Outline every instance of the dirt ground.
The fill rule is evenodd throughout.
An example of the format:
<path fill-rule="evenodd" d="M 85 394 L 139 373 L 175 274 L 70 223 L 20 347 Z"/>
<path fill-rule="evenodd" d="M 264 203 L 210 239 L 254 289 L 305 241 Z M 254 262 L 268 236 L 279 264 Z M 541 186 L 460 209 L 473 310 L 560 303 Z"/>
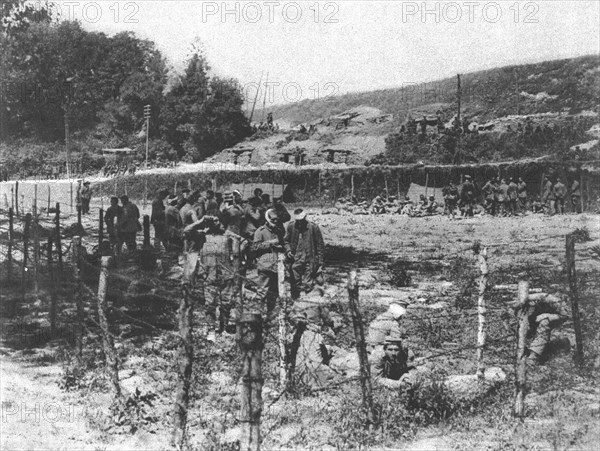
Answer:
<path fill-rule="evenodd" d="M 367 322 L 395 299 L 408 300 L 417 353 L 448 374 L 475 374 L 475 350 L 463 345 L 474 341 L 478 319 L 473 314 L 477 287 L 471 283 L 478 274 L 472 247 L 477 242 L 488 249 L 489 277 L 493 284 L 516 284 L 520 278 L 530 280 L 532 288 L 564 295 L 568 292 L 564 275 L 566 233 L 586 228 L 592 240 L 577 244 L 577 261 L 584 326 L 598 320 L 598 283 L 599 262 L 592 248 L 600 243 L 600 216 L 584 214 L 547 217 L 535 214 L 517 218 L 478 217 L 456 221 L 441 217 L 359 216 L 322 215 L 319 210 L 312 210 L 309 217 L 321 226 L 327 246 L 324 305 L 342 312 L 347 308 L 346 279 L 352 266 L 359 270 L 360 302 Z M 587 363 L 584 371 L 574 372 L 571 354 L 559 354 L 531 372 L 526 421 L 520 423 L 510 417 L 513 376 L 514 339 L 498 338 L 514 332 L 514 318 L 505 303 L 514 298 L 514 291 L 489 292 L 490 344 L 485 356 L 487 366 L 500 366 L 508 375 L 505 386 L 481 407 L 437 422 L 418 424 L 395 435 L 382 432 L 374 442 L 352 443 L 361 427 L 354 413 L 344 409 L 359 402 L 358 384 L 346 384 L 337 390 L 313 392 L 296 399 L 276 399 L 276 381 L 268 378 L 276 373 L 274 356 L 266 349 L 263 427 L 263 449 L 345 449 L 454 450 L 490 450 L 595 449 L 600 441 L 598 370 L 598 329 L 585 331 Z M 122 384 L 143 412 L 137 418 L 134 429 L 107 426 L 110 416 L 108 386 L 98 367 L 84 375 L 78 387 L 64 390 L 69 352 L 60 340 L 42 340 L 39 345 L 17 346 L 6 336 L 15 330 L 3 320 L 0 374 L 2 407 L 0 449 L 118 450 L 133 449 L 168 449 L 173 385 L 173 333 L 124 338 L 118 348 L 123 361 Z M 196 374 L 190 416 L 190 432 L 194 449 L 207 449 L 235 434 L 237 405 L 236 365 L 227 360 L 237 349 L 233 337 L 225 337 L 212 348 L 206 347 L 199 359 L 201 371 Z M 400 259 L 412 281 L 407 287 L 392 286 L 388 264 Z M 557 335 L 568 338 L 574 348 L 573 324 L 569 320 Z M 341 345 L 351 347 L 351 326 L 347 323 Z M 157 395 L 150 401 L 135 397 L 136 389 Z"/>

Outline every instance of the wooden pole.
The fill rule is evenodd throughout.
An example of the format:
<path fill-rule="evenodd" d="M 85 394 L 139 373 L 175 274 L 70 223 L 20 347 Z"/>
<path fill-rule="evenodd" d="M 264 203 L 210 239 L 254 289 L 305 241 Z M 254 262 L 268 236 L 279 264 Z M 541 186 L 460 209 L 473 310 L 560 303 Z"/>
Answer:
<path fill-rule="evenodd" d="M 82 355 L 84 322 L 84 313 L 83 302 L 81 294 L 81 285 L 79 265 L 81 240 L 81 236 L 76 236 L 72 238 L 71 249 L 71 263 L 76 289 L 75 293 L 77 318 L 79 329 L 76 338 L 76 343 L 78 355 L 81 360 Z"/>
<path fill-rule="evenodd" d="M 355 189 L 354 180 L 354 175 L 352 172 L 351 177 L 351 186 L 350 201 L 353 202 Z"/>
<path fill-rule="evenodd" d="M 386 200 L 389 199 L 389 195 L 388 186 L 387 176 L 384 176 L 385 189 L 386 195 Z"/>
<path fill-rule="evenodd" d="M 188 189 L 190 190 L 190 194 L 192 190 L 192 186 L 191 179 L 188 179 Z"/>
<path fill-rule="evenodd" d="M 18 179 L 15 183 L 15 195 L 14 199 L 16 210 L 16 215 L 19 216 L 19 212 L 18 195 L 19 182 Z"/>
<path fill-rule="evenodd" d="M 322 208 L 322 204 L 321 187 L 321 171 L 319 168 L 318 177 L 318 195 L 321 206 L 320 204 L 321 209 Z"/>
<path fill-rule="evenodd" d="M 178 313 L 177 312 L 180 340 L 178 355 L 178 377 L 179 385 L 177 390 L 174 411 L 174 418 L 172 438 L 172 444 L 181 449 L 187 449 L 187 417 L 194 355 L 193 336 L 193 310 L 194 300 L 192 292 L 197 282 L 202 285 L 202 278 L 195 278 L 196 268 L 198 260 L 198 253 L 192 253 L 184 252 L 185 261 L 182 285 L 182 293 Z"/>
<path fill-rule="evenodd" d="M 10 207 L 9 206 L 7 195 L 8 194 L 4 193 L 3 196 L 4 198 L 5 208 L 7 211 Z"/>
<path fill-rule="evenodd" d="M 477 256 L 481 275 L 479 279 L 478 313 L 478 327 L 477 350 L 477 376 L 479 380 L 483 380 L 484 376 L 485 366 L 483 360 L 486 338 L 486 313 L 485 294 L 487 290 L 488 275 L 487 252 L 487 248 L 484 247 L 481 252 L 477 252 Z"/>
<path fill-rule="evenodd" d="M 583 182 L 584 182 L 583 178 L 583 174 L 581 171 L 580 176 L 580 194 L 581 192 L 580 199 L 580 206 L 582 214 L 585 211 L 584 194 L 586 194 L 584 188 Z"/>
<path fill-rule="evenodd" d="M 34 186 L 34 197 L 32 209 L 33 211 L 33 249 L 34 271 L 34 292 L 37 294 L 39 290 L 38 269 L 39 269 L 39 254 L 40 250 L 39 241 L 39 226 L 37 210 L 37 182 Z"/>
<path fill-rule="evenodd" d="M 263 383 L 262 372 L 263 330 L 262 318 L 259 313 L 242 313 L 238 326 L 238 341 L 242 354 L 242 381 L 240 397 L 241 405 L 240 420 L 242 427 L 240 442 L 240 451 L 260 451 L 260 425 L 262 409 L 262 387 Z"/>
<path fill-rule="evenodd" d="M 575 362 L 580 366 L 583 362 L 583 340 L 581 328 L 581 321 L 579 307 L 579 301 L 577 279 L 575 265 L 575 245 L 576 237 L 572 234 L 566 235 L 566 255 L 567 275 L 569 286 L 569 295 L 571 303 L 571 307 L 573 318 L 573 324 L 575 333 L 576 345 Z"/>
<path fill-rule="evenodd" d="M 109 372 L 114 396 L 118 401 L 121 397 L 121 390 L 119 382 L 118 361 L 118 357 L 115 349 L 113 337 L 111 333 L 106 313 L 107 307 L 106 295 L 108 290 L 109 276 L 109 269 L 112 262 L 112 257 L 106 256 L 101 258 L 101 269 L 99 279 L 97 302 L 97 306 L 99 322 L 102 331 L 103 339 L 103 348 L 106 358 L 107 371 Z"/>
<path fill-rule="evenodd" d="M 518 345 L 516 359 L 516 370 L 515 397 L 513 415 L 522 419 L 524 412 L 524 403 L 526 391 L 527 345 L 526 347 L 526 339 L 529 327 L 529 303 L 528 299 L 529 293 L 529 283 L 525 281 L 519 281 L 517 298 L 518 304 L 516 311 L 518 319 Z"/>
<path fill-rule="evenodd" d="M 55 240 L 57 252 L 58 260 L 59 274 L 61 274 L 63 269 L 63 263 L 62 244 L 60 232 L 60 203 L 57 202 L 55 208 L 56 210 L 54 222 L 55 224 Z"/>
<path fill-rule="evenodd" d="M 47 216 L 51 215 L 50 214 L 51 196 L 51 191 L 50 184 L 47 185 L 48 190 L 47 203 Z"/>
<path fill-rule="evenodd" d="M 52 253 L 53 241 L 51 235 L 48 239 L 48 246 L 47 253 L 48 267 L 50 278 L 50 292 L 51 296 L 50 311 L 50 321 L 51 335 L 54 336 L 56 329 L 56 318 L 57 302 L 56 283 L 54 271 L 53 258 Z"/>
<path fill-rule="evenodd" d="M 430 174 L 426 173 L 426 177 L 425 194 L 426 199 L 428 195 L 428 187 L 429 175 Z"/>
<path fill-rule="evenodd" d="M 102 256 L 102 244 L 104 240 L 104 210 L 101 208 L 99 211 L 98 235 L 98 256 Z"/>
<path fill-rule="evenodd" d="M 143 205 L 143 209 L 146 209 L 147 201 L 147 191 L 148 187 L 147 182 L 147 178 L 145 178 L 144 191 Z M 147 167 L 146 168 L 147 170 Z"/>
<path fill-rule="evenodd" d="M 21 196 L 21 213 L 24 213 L 25 211 L 24 197 L 25 197 L 22 193 Z"/>
<path fill-rule="evenodd" d="M 289 299 L 288 292 L 285 281 L 285 254 L 281 252 L 278 255 L 278 262 L 277 266 L 278 274 L 278 287 L 280 311 L 278 317 L 278 341 L 280 353 L 279 366 L 280 378 L 279 376 L 280 387 L 281 391 L 287 388 L 290 381 L 288 378 L 289 370 L 289 362 L 287 350 L 287 308 Z"/>
<path fill-rule="evenodd" d="M 73 184 L 70 180 L 70 199 L 71 213 L 73 213 Z"/>
<path fill-rule="evenodd" d="M 8 245 L 7 254 L 7 279 L 8 281 L 12 280 L 12 267 L 13 263 L 12 254 L 13 243 L 14 231 L 14 215 L 12 207 L 8 209 L 9 217 L 9 223 L 8 240 L 7 247 Z"/>
<path fill-rule="evenodd" d="M 359 359 L 360 367 L 360 375 L 363 403 L 363 408 L 367 417 L 367 421 L 370 426 L 377 424 L 376 412 L 373 405 L 372 388 L 370 376 L 370 370 L 365 342 L 364 330 L 359 305 L 359 293 L 357 272 L 354 268 L 349 274 L 348 283 L 347 287 L 349 296 L 349 305 L 353 322 L 355 341 Z"/>
<path fill-rule="evenodd" d="M 10 207 L 14 209 L 15 207 L 14 189 L 12 186 L 11 189 L 11 202 Z"/>

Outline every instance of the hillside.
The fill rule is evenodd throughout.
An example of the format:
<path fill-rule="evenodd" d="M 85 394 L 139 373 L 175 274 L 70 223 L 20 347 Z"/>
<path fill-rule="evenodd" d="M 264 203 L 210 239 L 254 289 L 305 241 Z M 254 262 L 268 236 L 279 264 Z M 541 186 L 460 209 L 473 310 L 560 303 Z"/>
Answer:
<path fill-rule="evenodd" d="M 462 95 L 462 105 L 464 113 L 481 121 L 487 121 L 496 117 L 517 114 L 525 115 L 550 112 L 567 111 L 573 114 L 585 110 L 595 110 L 598 105 L 598 95 L 600 88 L 600 55 L 590 55 L 582 57 L 516 66 L 510 66 L 461 75 Z M 456 76 L 443 80 L 397 88 L 350 94 L 319 100 L 309 100 L 270 108 L 275 120 L 295 125 L 338 114 L 361 105 L 367 105 L 404 119 L 408 111 L 423 107 L 434 112 L 439 108 L 445 113 L 456 107 Z M 262 117 L 260 110 L 255 117 Z"/>
<path fill-rule="evenodd" d="M 308 101 L 277 107 L 272 110 L 275 126 L 269 130 L 265 126 L 243 142 L 210 158 L 209 163 L 233 163 L 255 166 L 270 164 L 318 165 L 327 164 L 402 164 L 422 162 L 432 164 L 481 163 L 544 157 L 560 160 L 583 160 L 598 159 L 598 93 L 600 89 L 600 60 L 596 55 L 577 58 L 501 68 L 461 75 L 461 119 L 467 122 L 459 128 L 468 127 L 469 132 L 453 130 L 453 121 L 457 112 L 457 78 L 407 87 L 346 95 L 319 101 Z M 409 118 L 418 122 L 410 131 Z M 428 125 L 421 129 L 420 121 Z"/>

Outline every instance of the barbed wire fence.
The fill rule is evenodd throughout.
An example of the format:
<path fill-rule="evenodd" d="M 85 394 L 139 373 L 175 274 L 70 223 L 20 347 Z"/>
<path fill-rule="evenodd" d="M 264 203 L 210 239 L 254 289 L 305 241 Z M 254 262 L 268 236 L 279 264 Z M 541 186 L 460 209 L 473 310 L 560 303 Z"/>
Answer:
<path fill-rule="evenodd" d="M 349 330 L 356 317 L 350 312 L 347 293 L 309 297 L 293 302 L 282 292 L 274 310 L 265 311 L 264 296 L 256 282 L 252 260 L 243 255 L 237 238 L 226 236 L 211 236 L 198 254 L 197 278 L 202 278 L 201 292 L 196 293 L 193 285 L 189 294 L 199 308 L 191 331 L 206 338 L 212 332 L 226 333 L 228 316 L 238 327 L 237 340 L 244 341 L 239 322 L 246 313 L 259 313 L 263 346 L 249 347 L 262 369 L 260 376 L 249 365 L 248 374 L 234 375 L 248 385 L 240 418 L 253 428 L 254 440 L 261 409 L 266 412 L 287 395 L 310 394 L 337 390 L 347 384 L 354 386 L 368 377 L 356 363 L 354 346 L 367 346 Z M 83 300 L 73 322 L 79 355 L 84 341 L 80 335 L 85 333 L 99 340 L 102 333 L 116 341 L 122 340 L 116 330 L 116 319 L 147 328 L 155 332 L 172 334 L 177 320 L 173 317 L 170 327 L 162 327 L 131 315 L 122 306 L 111 304 L 107 324 L 96 318 L 99 311 L 95 306 L 99 296 L 94 290 L 100 274 L 100 256 L 82 250 L 79 240 L 65 233 L 60 205 L 55 205 L 54 217 L 39 213 L 34 203 L 31 213 L 17 216 L 11 207 L 0 216 L 0 253 L 1 277 L 16 290 L 9 304 L 4 306 L 11 315 L 19 316 L 19 307 L 30 307 L 36 294 L 44 290 L 50 291 L 49 316 L 52 330 L 62 329 L 57 322 L 57 310 L 65 307 L 65 301 L 59 298 L 75 284 L 77 298 Z M 477 365 L 497 365 L 507 367 L 514 365 L 518 342 L 517 319 L 505 305 L 489 303 L 482 309 L 485 316 L 485 340 L 481 342 L 481 308 L 469 307 L 453 313 L 433 306 L 434 293 L 429 300 L 413 302 L 406 327 L 409 345 L 419 352 L 420 363 L 442 359 L 462 360 Z M 517 256 L 515 264 L 526 264 L 526 259 L 518 259 L 532 242 L 516 238 L 507 243 L 481 243 L 489 249 L 502 248 L 504 252 Z M 405 258 L 413 263 L 440 260 L 441 247 L 431 246 L 406 253 Z M 261 391 L 263 380 L 279 388 L 276 396 L 271 397 L 266 407 L 253 405 L 260 398 L 246 395 Z M 81 241 L 84 249 L 93 249 L 99 241 L 98 227 L 89 227 Z M 365 327 L 382 306 L 361 303 L 362 322 Z M 337 354 L 347 356 L 352 365 L 345 369 L 335 368 L 330 362 Z M 335 334 L 329 314 L 336 314 L 342 326 Z M 117 373 L 113 380 L 118 387 L 118 367 L 115 359 L 109 357 L 111 371 Z M 166 262 L 178 259 L 157 250 L 157 258 Z M 507 298 L 516 297 L 516 287 L 510 286 Z M 458 259 L 461 255 L 444 253 L 444 259 Z M 476 272 L 467 283 L 473 285 L 481 275 Z M 563 234 L 534 241 L 564 239 Z M 306 310 L 314 309 L 318 312 L 309 320 Z M 187 426 L 184 420 L 178 427 L 185 433 Z M 481 294 L 487 298 L 491 292 L 487 289 Z M 577 347 L 582 353 L 583 346 L 578 339 Z M 267 439 L 269 432 L 267 428 L 262 438 Z M 449 330 L 448 323 L 454 323 L 455 328 Z M 303 310 L 294 309 L 301 302 Z M 458 328 L 462 334 L 451 335 Z M 471 265 L 476 268 L 475 255 Z M 323 355 L 323 349 L 332 354 Z M 493 261 L 493 251 L 488 258 Z"/>

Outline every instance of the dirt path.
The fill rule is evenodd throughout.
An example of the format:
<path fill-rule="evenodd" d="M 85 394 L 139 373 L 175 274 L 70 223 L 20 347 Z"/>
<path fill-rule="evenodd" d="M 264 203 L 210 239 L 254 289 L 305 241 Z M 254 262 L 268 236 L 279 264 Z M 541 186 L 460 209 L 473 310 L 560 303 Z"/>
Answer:
<path fill-rule="evenodd" d="M 0 365 L 0 398 L 2 403 L 1 420 L 0 448 L 6 450 L 98 450 L 98 438 L 93 436 L 86 428 L 86 413 L 81 399 L 76 395 L 64 392 L 56 385 L 61 371 L 59 366 L 40 366 L 17 361 L 3 356 Z"/>

